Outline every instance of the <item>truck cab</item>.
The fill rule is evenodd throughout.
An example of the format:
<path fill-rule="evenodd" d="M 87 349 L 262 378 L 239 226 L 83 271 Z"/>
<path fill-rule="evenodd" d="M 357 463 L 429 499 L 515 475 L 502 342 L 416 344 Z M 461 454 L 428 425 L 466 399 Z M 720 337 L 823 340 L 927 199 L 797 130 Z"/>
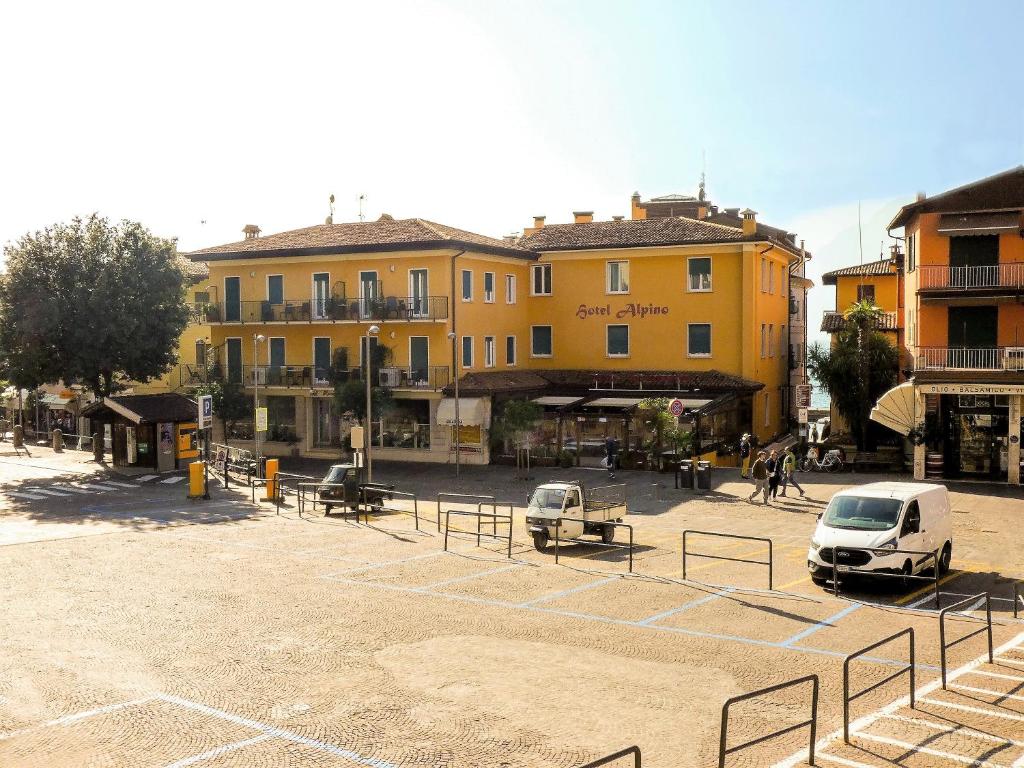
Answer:
<path fill-rule="evenodd" d="M 317 488 L 317 494 L 325 508 L 325 514 L 330 514 L 334 506 L 340 507 L 342 511 L 355 510 L 361 499 L 361 489 L 365 488 L 364 493 L 367 502 L 375 511 L 383 505 L 383 501 L 392 498 L 392 486 L 364 483 L 364 467 L 353 464 L 336 464 L 331 466 L 324 478 L 320 482 L 324 484 Z"/>
<path fill-rule="evenodd" d="M 620 522 L 627 511 L 623 496 L 621 503 L 616 500 L 597 500 L 588 495 L 581 481 L 555 481 L 539 485 L 530 496 L 526 516 L 527 529 L 537 550 L 543 550 L 551 538 L 557 536 L 560 540 L 573 539 L 585 534 L 600 535 L 603 542 L 609 545 L 614 539 L 615 526 L 609 523 Z"/>

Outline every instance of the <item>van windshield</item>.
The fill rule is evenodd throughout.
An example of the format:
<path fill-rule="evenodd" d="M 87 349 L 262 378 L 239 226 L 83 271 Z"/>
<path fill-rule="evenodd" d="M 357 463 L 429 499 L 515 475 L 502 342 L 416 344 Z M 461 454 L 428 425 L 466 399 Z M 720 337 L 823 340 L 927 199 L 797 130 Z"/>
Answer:
<path fill-rule="evenodd" d="M 845 495 L 833 497 L 824 515 L 823 521 L 826 526 L 834 528 L 861 530 L 887 530 L 894 527 L 897 523 L 902 505 L 902 501 L 890 498 L 862 497 Z"/>
<path fill-rule="evenodd" d="M 565 494 L 565 489 L 551 489 L 539 488 L 534 493 L 530 502 L 530 506 L 545 509 L 550 509 L 561 510 Z"/>

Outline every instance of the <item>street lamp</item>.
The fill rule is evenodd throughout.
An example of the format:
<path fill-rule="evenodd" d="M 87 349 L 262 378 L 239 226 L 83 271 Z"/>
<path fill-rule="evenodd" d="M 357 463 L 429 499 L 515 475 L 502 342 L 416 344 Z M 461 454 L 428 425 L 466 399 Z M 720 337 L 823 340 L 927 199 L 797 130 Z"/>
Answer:
<path fill-rule="evenodd" d="M 371 393 L 372 359 L 370 341 L 380 333 L 380 327 L 372 324 L 366 331 L 364 352 L 366 367 L 366 428 L 364 432 L 365 461 L 367 476 L 367 482 L 372 482 L 372 461 L 371 456 L 372 434 L 372 397 Z"/>
<path fill-rule="evenodd" d="M 253 376 L 255 392 L 254 393 L 254 433 L 257 463 L 257 472 L 259 472 L 260 458 L 259 431 L 257 428 L 257 412 L 259 407 L 258 372 L 258 343 L 265 342 L 266 338 L 263 334 L 254 334 L 253 339 L 254 352 L 253 359 Z"/>
<path fill-rule="evenodd" d="M 460 402 L 459 397 L 459 359 L 457 355 L 457 337 L 454 331 L 452 331 L 447 334 L 452 344 L 452 354 L 454 377 L 454 409 L 455 431 L 455 461 L 456 477 L 460 477 L 460 427 L 461 425 L 459 413 Z"/>

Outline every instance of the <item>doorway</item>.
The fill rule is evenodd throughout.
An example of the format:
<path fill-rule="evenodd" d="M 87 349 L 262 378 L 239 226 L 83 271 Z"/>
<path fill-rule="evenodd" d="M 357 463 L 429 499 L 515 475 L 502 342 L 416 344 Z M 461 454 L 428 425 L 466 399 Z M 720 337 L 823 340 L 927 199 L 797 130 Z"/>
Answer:
<path fill-rule="evenodd" d="M 240 277 L 225 277 L 225 322 L 240 322 L 240 317 L 241 304 L 240 295 Z"/>

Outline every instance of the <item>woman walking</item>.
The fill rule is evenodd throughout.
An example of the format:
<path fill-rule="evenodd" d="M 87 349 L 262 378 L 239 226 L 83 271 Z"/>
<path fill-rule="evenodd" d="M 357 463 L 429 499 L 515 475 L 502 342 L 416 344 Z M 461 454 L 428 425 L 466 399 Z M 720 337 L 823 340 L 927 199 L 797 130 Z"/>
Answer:
<path fill-rule="evenodd" d="M 775 499 L 777 495 L 781 471 L 781 463 L 777 451 L 773 449 L 765 463 L 768 474 L 768 495 L 771 499 Z"/>

